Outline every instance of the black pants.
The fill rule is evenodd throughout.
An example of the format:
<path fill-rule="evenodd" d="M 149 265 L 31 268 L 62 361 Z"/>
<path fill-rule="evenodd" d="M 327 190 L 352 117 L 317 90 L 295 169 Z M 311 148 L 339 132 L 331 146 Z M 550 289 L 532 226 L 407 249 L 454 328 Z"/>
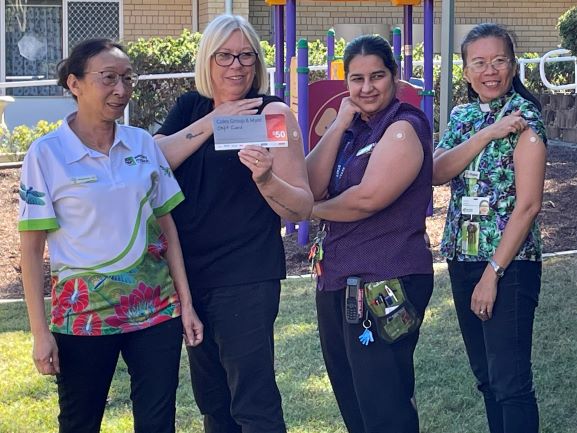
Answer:
<path fill-rule="evenodd" d="M 143 330 L 128 333 L 105 336 L 77 336 L 54 333 L 59 352 L 61 373 L 57 377 L 60 411 L 59 418 L 59 433 L 99 433 L 108 393 L 120 353 L 127 365 L 131 380 L 131 398 L 133 406 L 134 428 L 136 433 L 175 433 L 175 406 L 182 341 L 182 321 L 178 317 Z"/>
<path fill-rule="evenodd" d="M 373 326 L 374 342 L 366 346 L 362 345 L 358 338 L 364 329 L 361 324 L 353 325 L 346 323 L 344 316 L 344 299 L 345 295 L 344 290 L 317 292 L 316 299 L 321 346 L 327 370 L 338 405 L 346 426 L 350 433 L 418 433 L 419 429 L 418 415 L 412 400 L 415 386 L 413 355 L 419 336 L 419 330 L 394 344 L 389 344 L 380 338 Z M 422 318 L 433 289 L 433 274 L 429 275 L 414 275 L 401 278 L 408 298 L 414 305 L 418 313 Z"/>
<path fill-rule="evenodd" d="M 455 306 L 470 365 L 478 383 L 478 389 L 483 393 L 489 426 L 491 433 L 537 433 L 539 422 L 538 408 L 533 387 L 531 363 L 532 335 L 534 316 L 540 290 L 541 272 L 541 262 L 513 261 L 509 266 L 498 284 L 497 295 L 491 320 L 482 321 L 470 310 L 471 296 L 487 265 L 487 262 L 466 262 L 448 261 Z"/>
<path fill-rule="evenodd" d="M 268 281 L 251 284 L 216 288 L 200 291 L 195 290 L 193 294 L 194 306 L 204 325 L 204 339 L 201 345 L 188 348 L 193 390 L 197 405 L 204 416 L 205 433 L 286 433 L 281 404 L 281 398 L 275 379 L 273 330 L 278 311 L 280 296 L 280 281 Z"/>

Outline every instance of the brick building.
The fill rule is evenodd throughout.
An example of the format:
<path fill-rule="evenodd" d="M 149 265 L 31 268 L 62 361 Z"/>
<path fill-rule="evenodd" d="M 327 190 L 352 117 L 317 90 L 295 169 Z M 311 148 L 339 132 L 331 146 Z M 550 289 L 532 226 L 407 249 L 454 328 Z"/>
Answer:
<path fill-rule="evenodd" d="M 81 40 L 89 37 L 104 36 L 128 41 L 142 37 L 178 35 L 186 28 L 200 32 L 212 18 L 225 11 L 225 0 L 0 0 L 0 82 L 55 78 L 55 66 L 60 59 L 67 56 L 69 48 Z M 455 0 L 455 22 L 456 48 L 460 37 L 472 26 L 481 21 L 495 21 L 505 25 L 518 35 L 518 53 L 530 51 L 542 54 L 556 47 L 559 41 L 556 25 L 559 16 L 575 4 L 575 0 L 552 0 L 547 4 L 533 0 L 498 1 Z M 393 27 L 402 25 L 402 8 L 391 5 L 390 1 L 327 1 L 297 0 L 297 38 L 324 39 L 329 28 L 335 27 L 337 37 L 349 38 L 360 33 L 379 33 L 387 37 Z M 264 40 L 272 41 L 272 9 L 262 0 L 228 0 L 234 13 L 248 17 Z M 422 33 L 423 9 L 419 6 L 414 8 L 414 44 L 418 43 Z M 52 95 L 60 90 L 47 87 L 21 90 L 19 95 L 38 96 Z M 439 51 L 441 0 L 435 0 L 435 28 L 436 51 Z"/>
<path fill-rule="evenodd" d="M 576 0 L 552 0 L 547 3 L 531 0 L 504 1 L 488 0 L 481 2 L 474 0 L 455 0 L 455 31 L 457 39 L 476 23 L 483 21 L 499 22 L 516 33 L 518 40 L 518 51 L 544 53 L 556 47 L 560 43 L 556 26 L 559 16 L 574 5 Z M 317 2 L 309 0 L 297 0 L 297 38 L 325 39 L 327 30 L 332 27 L 336 28 L 337 36 L 345 37 L 356 30 L 375 31 L 386 34 L 394 27 L 402 24 L 403 15 L 402 7 L 393 7 L 389 1 L 371 1 L 355 2 L 351 1 Z M 211 19 L 225 10 L 225 0 L 124 0 L 124 38 L 128 40 L 142 36 L 177 35 L 184 28 L 201 31 Z M 232 0 L 233 13 L 248 17 L 263 39 L 272 41 L 272 9 L 262 0 Z M 415 43 L 418 39 L 423 21 L 422 6 L 414 7 Z M 435 0 L 435 25 L 440 23 L 441 0 Z M 435 36 L 441 36 L 437 28 Z"/>

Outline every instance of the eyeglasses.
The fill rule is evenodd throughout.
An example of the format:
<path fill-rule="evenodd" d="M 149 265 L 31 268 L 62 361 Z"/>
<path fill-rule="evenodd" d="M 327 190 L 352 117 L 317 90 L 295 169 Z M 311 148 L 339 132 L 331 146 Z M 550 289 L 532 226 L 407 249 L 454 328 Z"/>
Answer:
<path fill-rule="evenodd" d="M 504 57 L 498 57 L 489 62 L 483 60 L 479 60 L 471 63 L 465 66 L 475 73 L 480 73 L 485 72 L 490 65 L 496 70 L 503 70 L 507 68 L 511 62 L 511 59 Z"/>
<path fill-rule="evenodd" d="M 85 72 L 88 74 L 99 74 L 102 84 L 106 86 L 115 86 L 122 78 L 122 82 L 125 87 L 135 87 L 138 81 L 139 75 L 133 72 L 123 74 L 119 74 L 113 71 L 98 71 L 96 72 Z"/>
<path fill-rule="evenodd" d="M 254 52 L 242 52 L 236 55 L 226 52 L 214 52 L 214 57 L 216 64 L 223 67 L 227 67 L 233 64 L 236 58 L 242 66 L 251 66 L 255 64 L 258 58 L 258 53 Z"/>

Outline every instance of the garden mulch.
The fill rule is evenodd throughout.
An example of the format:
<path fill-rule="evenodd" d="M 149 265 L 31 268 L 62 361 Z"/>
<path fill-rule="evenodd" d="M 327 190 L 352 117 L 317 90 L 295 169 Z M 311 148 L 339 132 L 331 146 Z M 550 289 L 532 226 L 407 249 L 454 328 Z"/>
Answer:
<path fill-rule="evenodd" d="M 577 249 L 577 221 L 575 209 L 577 202 L 577 145 L 563 145 L 563 143 L 553 143 L 549 148 L 543 205 L 540 217 L 544 248 L 547 253 Z M 19 244 L 17 228 L 18 207 L 19 169 L 0 169 L 0 299 L 22 298 Z M 434 215 L 427 220 L 427 230 L 430 237 L 435 261 L 442 261 L 438 252 L 449 195 L 448 186 L 441 186 L 434 189 Z M 297 275 L 309 273 L 309 267 L 307 261 L 308 247 L 299 245 L 296 240 L 298 236 L 294 233 L 284 237 L 288 275 Z M 45 293 L 49 294 L 48 257 L 45 253 L 46 267 Z M 312 223 L 312 231 L 316 226 Z"/>

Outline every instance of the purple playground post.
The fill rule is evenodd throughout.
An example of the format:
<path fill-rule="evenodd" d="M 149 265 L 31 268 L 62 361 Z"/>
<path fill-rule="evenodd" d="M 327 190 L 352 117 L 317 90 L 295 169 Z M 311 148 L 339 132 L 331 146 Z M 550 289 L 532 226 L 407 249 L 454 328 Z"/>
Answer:
<path fill-rule="evenodd" d="M 308 131 L 309 127 L 308 120 L 308 100 L 309 70 L 308 63 L 308 43 L 306 39 L 299 39 L 297 46 L 298 51 L 297 60 L 298 88 L 298 123 L 302 132 L 302 137 L 305 156 L 308 152 L 309 148 L 308 141 Z M 298 238 L 298 243 L 302 246 L 307 245 L 309 241 L 309 220 L 299 221 Z"/>
<path fill-rule="evenodd" d="M 332 28 L 327 31 L 327 77 L 329 80 L 332 79 L 331 72 L 331 64 L 334 59 L 335 37 L 335 32 Z"/>
<path fill-rule="evenodd" d="M 290 106 L 290 69 L 291 59 L 295 56 L 296 46 L 296 0 L 286 0 L 285 14 L 286 28 L 286 49 L 285 72 L 285 103 Z M 286 234 L 294 233 L 295 229 L 295 224 L 288 222 L 285 223 Z"/>
<path fill-rule="evenodd" d="M 433 42 L 434 4 L 434 0 L 424 0 L 424 84 L 424 88 L 421 93 L 423 97 L 423 110 L 428 119 L 431 126 L 431 131 L 435 130 L 434 129 L 433 104 L 434 100 L 433 77 L 433 58 L 434 46 Z M 431 190 L 431 199 L 427 211 L 427 216 L 433 215 L 433 199 Z"/>
<path fill-rule="evenodd" d="M 276 96 L 283 98 L 284 94 L 284 5 L 273 5 L 274 21 L 275 62 L 275 73 L 274 77 L 275 81 L 274 87 Z"/>
<path fill-rule="evenodd" d="M 408 82 L 412 75 L 413 65 L 412 59 L 413 45 L 412 47 L 413 39 L 412 31 L 413 11 L 413 5 L 404 5 L 404 41 L 403 58 L 404 62 L 403 79 Z"/>
<path fill-rule="evenodd" d="M 398 26 L 393 29 L 393 50 L 395 61 L 397 65 L 398 76 L 401 76 L 401 61 L 402 57 L 401 50 L 401 30 Z"/>
<path fill-rule="evenodd" d="M 424 112 L 429 120 L 432 130 L 434 129 L 433 110 L 434 95 L 433 84 L 433 57 L 434 47 L 433 40 L 434 0 L 424 0 L 424 90 L 422 91 Z"/>
<path fill-rule="evenodd" d="M 296 0 L 286 0 L 285 14 L 286 30 L 286 48 L 285 71 L 285 81 L 286 85 L 285 90 L 285 102 L 290 105 L 290 67 L 291 59 L 295 56 L 296 42 Z"/>

